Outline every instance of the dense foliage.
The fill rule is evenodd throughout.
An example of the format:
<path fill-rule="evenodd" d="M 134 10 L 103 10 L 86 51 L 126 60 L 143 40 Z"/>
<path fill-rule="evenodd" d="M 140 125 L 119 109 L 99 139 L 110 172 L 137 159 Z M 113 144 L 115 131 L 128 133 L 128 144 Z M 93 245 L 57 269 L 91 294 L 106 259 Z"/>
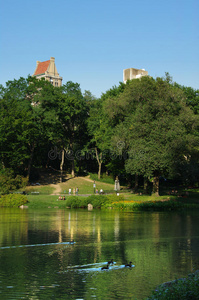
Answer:
<path fill-rule="evenodd" d="M 0 207 L 20 207 L 20 206 L 28 203 L 27 197 L 25 195 L 17 194 L 7 194 L 9 195 L 4 195 L 0 197 Z"/>
<path fill-rule="evenodd" d="M 0 171 L 0 195 L 3 194 L 8 194 L 9 192 L 17 190 L 26 186 L 28 182 L 27 178 L 22 177 L 24 176 L 17 175 L 16 178 L 12 169 L 3 169 L 1 170 Z"/>
<path fill-rule="evenodd" d="M 113 87 L 97 99 L 88 91 L 82 94 L 79 84 L 69 81 L 61 87 L 53 87 L 49 82 L 31 77 L 6 82 L 6 87 L 0 86 L 0 170 L 4 170 L 0 178 L 1 193 L 11 191 L 20 187 L 13 180 L 20 181 L 18 176 L 24 176 L 29 180 L 38 180 L 40 169 L 60 171 L 60 180 L 62 180 L 62 171 L 70 172 L 72 176 L 79 174 L 98 173 L 98 178 L 104 173 L 112 174 L 113 180 L 119 175 L 119 180 L 135 186 L 141 183 L 147 192 L 147 185 L 153 182 L 153 192 L 159 196 L 159 177 L 171 180 L 177 180 L 181 183 L 193 185 L 199 181 L 199 144 L 198 91 L 188 87 L 184 87 L 172 82 L 170 77 L 167 73 L 165 78 L 158 78 L 144 77 L 122 83 L 117 86 Z M 8 175 L 7 169 L 13 172 L 13 176 Z M 9 179 L 7 184 L 5 179 L 5 174 Z"/>
<path fill-rule="evenodd" d="M 163 284 L 156 288 L 156 289 L 153 293 L 147 300 L 153 300 L 157 299 L 162 300 L 170 300 L 174 299 L 187 300 L 199 299 L 199 271 L 194 272 L 196 273 L 189 274 L 188 278 L 183 278 L 176 280 Z"/>

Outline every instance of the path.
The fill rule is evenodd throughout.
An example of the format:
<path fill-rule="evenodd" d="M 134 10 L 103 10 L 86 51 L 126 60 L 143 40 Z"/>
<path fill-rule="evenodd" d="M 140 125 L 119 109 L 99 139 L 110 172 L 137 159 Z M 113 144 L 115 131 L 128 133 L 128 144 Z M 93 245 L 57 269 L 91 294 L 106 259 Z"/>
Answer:
<path fill-rule="evenodd" d="M 61 187 L 60 183 L 56 184 L 50 184 L 50 187 L 53 187 L 54 189 L 53 193 L 50 195 L 56 195 L 61 193 Z"/>

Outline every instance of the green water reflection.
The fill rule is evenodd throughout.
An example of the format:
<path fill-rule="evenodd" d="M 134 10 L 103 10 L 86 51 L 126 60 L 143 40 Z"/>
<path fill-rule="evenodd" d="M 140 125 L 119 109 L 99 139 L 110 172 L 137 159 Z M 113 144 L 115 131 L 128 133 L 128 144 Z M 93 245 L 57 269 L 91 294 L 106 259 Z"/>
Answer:
<path fill-rule="evenodd" d="M 59 210 L 53 209 L 41 210 L 0 209 L 0 299 L 131 299 L 143 299 L 159 284 L 166 281 L 185 276 L 195 268 L 199 268 L 199 229 L 198 225 L 199 217 L 199 212 L 173 213 L 130 213 L 95 210 L 91 211 L 83 210 Z M 109 270 L 101 271 L 101 267 L 112 257 L 116 263 Z M 130 260 L 136 267 L 128 270 L 122 266 Z M 74 239 L 75 244 L 67 243 Z"/>

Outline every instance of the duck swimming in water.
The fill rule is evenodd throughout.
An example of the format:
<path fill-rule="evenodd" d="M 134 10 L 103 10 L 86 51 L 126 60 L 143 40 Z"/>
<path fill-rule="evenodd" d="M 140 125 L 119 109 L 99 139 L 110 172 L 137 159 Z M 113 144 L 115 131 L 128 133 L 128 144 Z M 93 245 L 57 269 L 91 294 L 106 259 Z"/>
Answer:
<path fill-rule="evenodd" d="M 112 258 L 109 262 L 108 260 L 108 265 L 113 264 L 114 264 L 113 260 Z"/>
<path fill-rule="evenodd" d="M 69 244 L 74 244 L 74 240 L 70 240 L 72 241 L 69 241 Z"/>
<path fill-rule="evenodd" d="M 129 264 L 126 264 L 125 267 L 132 267 L 132 262 L 130 260 Z"/>
<path fill-rule="evenodd" d="M 107 264 L 107 266 L 102 267 L 101 270 L 104 270 L 109 269 L 109 264 Z"/>

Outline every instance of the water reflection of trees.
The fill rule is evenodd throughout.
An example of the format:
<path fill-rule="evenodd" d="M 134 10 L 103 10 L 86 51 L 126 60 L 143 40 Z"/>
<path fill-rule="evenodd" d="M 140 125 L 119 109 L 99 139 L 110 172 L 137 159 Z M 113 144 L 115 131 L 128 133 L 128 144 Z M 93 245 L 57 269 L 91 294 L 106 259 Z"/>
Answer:
<path fill-rule="evenodd" d="M 0 270 L 9 270 L 9 274 L 5 271 L 6 276 L 11 280 L 16 274 L 20 274 L 17 279 L 19 285 L 28 280 L 32 288 L 37 294 L 38 286 L 42 285 L 42 277 L 50 284 L 58 280 L 59 275 L 64 280 L 70 282 L 71 293 L 77 286 L 82 277 L 81 286 L 88 295 L 90 287 L 95 287 L 98 292 L 103 294 L 103 287 L 109 283 L 113 290 L 109 291 L 111 297 L 118 294 L 125 288 L 128 295 L 132 293 L 130 283 L 135 279 L 137 291 L 143 288 L 137 279 L 144 274 L 142 281 L 146 289 L 152 282 L 157 285 L 161 282 L 166 281 L 179 272 L 191 271 L 199 246 L 197 225 L 198 221 L 198 214 L 178 213 L 141 213 L 105 211 L 69 210 L 30 211 L 26 210 L 3 210 L 0 216 L 0 246 L 48 243 L 61 243 L 44 247 L 24 248 L 17 248 L 12 251 L 0 251 Z M 84 273 L 77 276 L 76 272 L 66 272 L 69 266 L 100 262 L 104 262 L 112 258 L 119 264 L 123 264 L 132 260 L 136 266 L 133 272 L 129 272 L 118 270 L 108 273 L 100 273 L 86 282 Z M 72 245 L 60 244 L 74 239 L 76 244 Z M 120 276 L 121 285 L 117 282 Z"/>

